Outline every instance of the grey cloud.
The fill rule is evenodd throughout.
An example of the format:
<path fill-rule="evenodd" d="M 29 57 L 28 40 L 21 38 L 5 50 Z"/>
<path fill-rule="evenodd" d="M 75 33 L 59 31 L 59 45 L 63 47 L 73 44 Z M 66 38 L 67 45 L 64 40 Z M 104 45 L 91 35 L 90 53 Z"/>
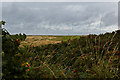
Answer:
<path fill-rule="evenodd" d="M 111 27 L 113 25 L 117 24 L 117 18 L 118 16 L 116 15 L 117 11 L 117 3 L 89 3 L 87 2 L 83 3 L 79 2 L 75 3 L 68 3 L 64 2 L 58 3 L 46 3 L 42 2 L 34 3 L 28 3 L 25 2 L 21 3 L 3 3 L 3 12 L 2 10 L 3 15 L 3 19 L 6 20 L 7 23 L 5 27 L 12 33 L 18 33 L 23 32 L 27 34 L 85 34 L 90 32 L 97 33 L 95 32 L 100 32 L 99 27 L 99 23 L 96 23 L 100 21 L 100 15 L 103 15 L 102 23 L 101 28 L 103 28 L 105 29 L 102 31 L 106 32 L 109 26 Z M 113 29 L 115 29 L 114 27 Z"/>

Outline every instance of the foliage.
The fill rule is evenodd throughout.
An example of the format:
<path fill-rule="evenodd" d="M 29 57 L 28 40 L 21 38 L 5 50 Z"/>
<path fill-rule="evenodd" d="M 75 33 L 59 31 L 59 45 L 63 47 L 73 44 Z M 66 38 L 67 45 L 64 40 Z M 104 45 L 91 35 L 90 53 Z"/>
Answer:
<path fill-rule="evenodd" d="M 23 59 L 23 57 L 21 57 L 22 53 L 19 48 L 20 42 L 21 41 L 25 40 L 26 36 L 25 34 L 21 35 L 20 34 L 18 35 L 10 35 L 10 34 L 5 28 L 1 28 L 2 34 L 2 59 L 3 63 L 2 64 L 2 70 L 3 68 L 2 73 L 2 77 L 5 78 L 12 78 L 17 77 L 23 75 L 24 70 L 20 65 L 20 64 Z M 4 24 L 5 26 L 5 21 Z"/>
<path fill-rule="evenodd" d="M 29 78 L 35 77 L 36 78 L 118 78 L 120 77 L 119 73 L 120 71 L 119 67 L 120 61 L 119 52 L 120 54 L 120 42 L 119 44 L 120 39 L 119 36 L 120 32 L 119 30 L 111 33 L 102 34 L 98 35 L 91 35 L 91 34 L 85 37 L 76 38 L 72 40 L 62 41 L 61 43 L 55 44 L 51 44 L 40 47 L 24 47 L 26 50 L 23 52 L 27 55 L 25 61 L 29 62 L 34 69 L 37 67 L 38 71 L 39 72 L 34 72 L 33 70 L 33 74 L 29 75 Z M 36 74 L 38 75 L 40 76 L 36 76 Z M 43 74 L 40 73 L 42 72 Z"/>
<path fill-rule="evenodd" d="M 65 38 L 66 40 L 61 42 L 61 43 L 45 45 L 46 46 L 39 46 L 35 47 L 29 46 L 19 47 L 21 41 L 25 40 L 26 36 L 24 33 L 24 38 L 22 34 L 16 35 L 11 35 L 9 34 L 3 35 L 2 39 L 3 39 L 3 65 L 3 77 L 4 79 L 11 78 L 37 78 L 35 79 L 44 78 L 100 78 L 120 78 L 120 42 L 120 30 L 116 30 L 118 31 L 113 31 L 112 33 L 108 33 L 97 35 L 89 34 L 91 35 L 86 36 L 82 36 L 78 38 L 71 39 Z"/>

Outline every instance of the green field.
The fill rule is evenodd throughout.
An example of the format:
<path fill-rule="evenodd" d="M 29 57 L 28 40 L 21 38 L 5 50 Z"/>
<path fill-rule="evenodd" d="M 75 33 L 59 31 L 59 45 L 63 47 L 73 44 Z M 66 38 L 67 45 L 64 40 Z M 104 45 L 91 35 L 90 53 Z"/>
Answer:
<path fill-rule="evenodd" d="M 71 40 L 76 38 L 80 39 L 79 38 L 83 36 L 46 36 L 48 35 L 44 36 L 33 36 L 35 35 L 31 36 L 28 35 L 25 41 L 21 42 L 21 45 L 19 46 L 26 45 L 31 45 L 32 44 L 34 46 L 38 46 L 52 44 L 61 43 L 61 41 L 66 41 Z"/>
<path fill-rule="evenodd" d="M 2 55 L 3 61 L 2 65 L 3 71 L 2 75 L 3 79 L 24 78 L 26 79 L 31 78 L 39 79 L 42 78 L 99 78 L 97 79 L 106 78 L 120 78 L 120 51 L 120 30 L 111 33 L 107 33 L 98 35 L 96 35 L 78 36 L 33 36 L 17 35 L 7 35 L 3 36 L 3 48 Z"/>

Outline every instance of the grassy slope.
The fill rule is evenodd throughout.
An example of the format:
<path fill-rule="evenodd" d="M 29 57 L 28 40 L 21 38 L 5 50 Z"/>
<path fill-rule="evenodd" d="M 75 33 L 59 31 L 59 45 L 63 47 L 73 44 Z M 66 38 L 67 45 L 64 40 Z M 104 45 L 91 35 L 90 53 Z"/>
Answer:
<path fill-rule="evenodd" d="M 21 45 L 19 46 L 26 45 L 31 45 L 31 44 L 35 46 L 39 46 L 44 45 L 53 44 L 60 43 L 62 41 L 68 41 L 70 39 L 80 38 L 80 36 L 46 36 L 48 35 L 44 36 L 30 36 L 28 35 L 25 41 L 21 42 Z"/>
<path fill-rule="evenodd" d="M 75 77 L 84 78 L 105 78 L 119 77 L 119 71 L 118 67 L 120 62 L 119 60 L 119 56 L 118 54 L 120 50 L 120 42 L 119 44 L 120 38 L 120 33 L 114 34 L 116 33 L 105 33 L 107 34 L 96 36 L 90 36 L 77 38 L 69 40 L 72 37 L 59 37 L 58 40 L 63 40 L 61 43 L 55 44 L 51 44 L 40 47 L 39 46 L 37 47 L 27 48 L 30 50 L 24 55 L 27 55 L 25 61 L 29 62 L 31 66 L 35 68 L 35 67 L 39 68 L 37 73 L 34 75 L 32 75 L 37 77 L 41 75 L 41 77 L 47 78 L 48 77 L 67 77 L 71 78 Z M 57 40 L 57 39 L 58 38 L 54 39 L 52 40 Z M 111 60 L 112 57 L 112 62 Z"/>

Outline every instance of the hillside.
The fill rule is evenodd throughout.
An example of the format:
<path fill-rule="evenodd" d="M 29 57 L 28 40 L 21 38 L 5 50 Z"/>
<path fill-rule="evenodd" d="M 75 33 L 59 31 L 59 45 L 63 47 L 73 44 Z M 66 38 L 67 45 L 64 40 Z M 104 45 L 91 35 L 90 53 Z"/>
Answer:
<path fill-rule="evenodd" d="M 91 34 L 87 36 L 82 36 L 78 38 L 71 39 L 65 40 L 67 41 L 62 41 L 59 43 L 55 44 L 51 44 L 39 46 L 25 46 L 19 47 L 19 54 L 17 54 L 17 58 L 14 59 L 18 59 L 16 61 L 22 66 L 17 67 L 17 69 L 20 73 L 22 71 L 21 75 L 16 75 L 19 79 L 20 77 L 29 78 L 72 78 L 119 78 L 120 76 L 119 74 L 120 70 L 120 42 L 120 30 L 109 33 L 108 33 L 97 35 L 93 35 Z M 11 75 L 13 74 L 9 74 L 9 76 Z"/>

